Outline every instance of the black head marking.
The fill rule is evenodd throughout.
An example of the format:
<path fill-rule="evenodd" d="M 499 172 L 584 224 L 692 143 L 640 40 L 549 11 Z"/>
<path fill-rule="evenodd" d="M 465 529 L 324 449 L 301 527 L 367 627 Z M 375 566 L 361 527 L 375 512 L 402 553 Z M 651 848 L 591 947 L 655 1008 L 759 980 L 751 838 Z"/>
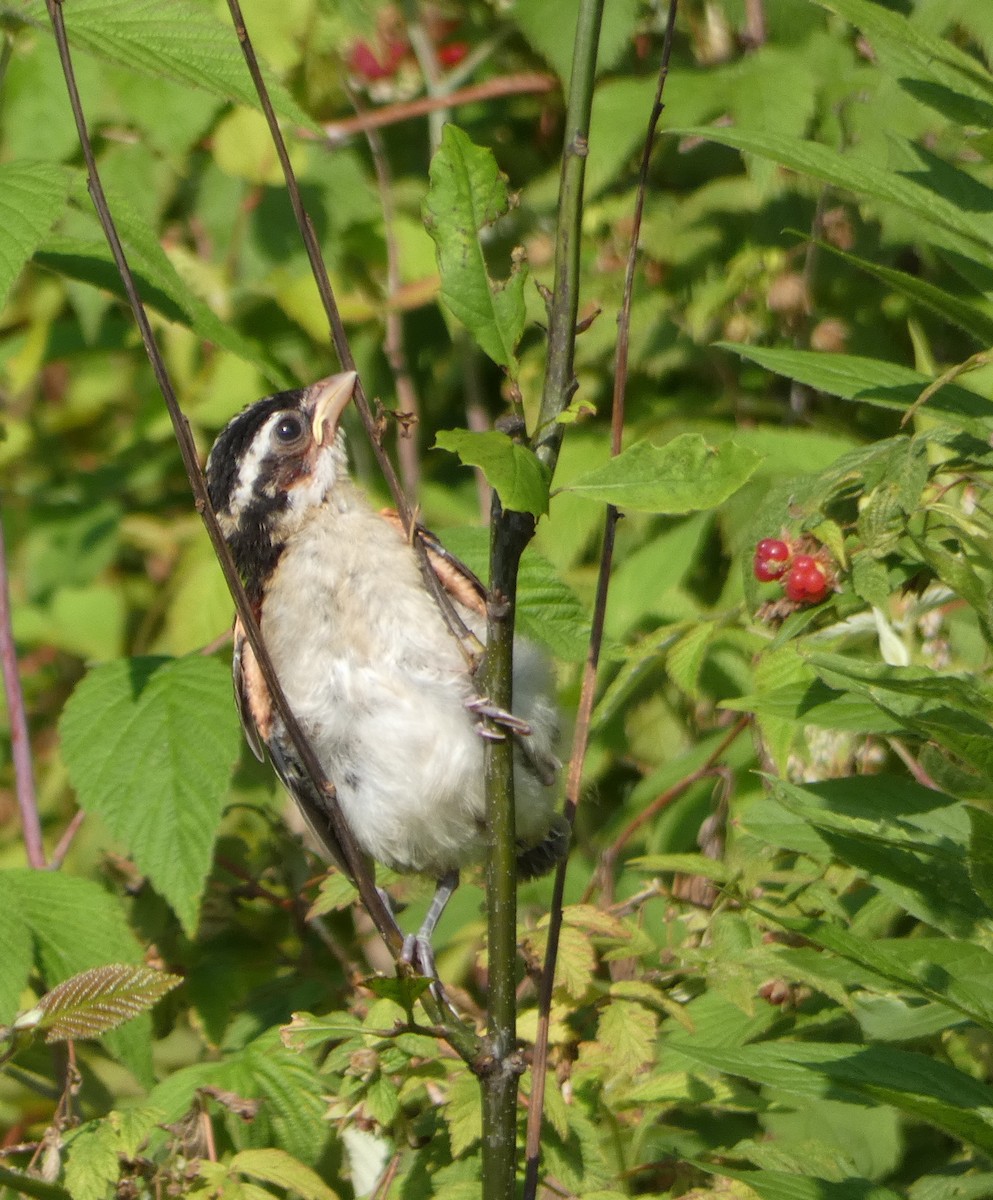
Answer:
<path fill-rule="evenodd" d="M 304 395 L 303 389 L 296 389 L 266 397 L 250 405 L 233 418 L 217 438 L 208 460 L 206 473 L 208 492 L 213 508 L 220 514 L 229 513 L 238 483 L 242 461 L 260 431 L 274 414 L 283 410 L 299 409 Z M 251 601 L 258 603 L 265 582 L 278 562 L 283 546 L 272 539 L 272 516 L 287 505 L 287 495 L 277 492 L 273 495 L 258 495 L 238 514 L 236 524 L 226 535 L 237 567 L 245 582 Z"/>
<path fill-rule="evenodd" d="M 240 463 L 249 446 L 268 419 L 280 410 L 299 408 L 304 395 L 303 389 L 295 389 L 266 397 L 248 406 L 232 419 L 218 437 L 211 452 L 207 467 L 207 483 L 211 504 L 218 513 L 229 508 L 238 479 Z"/>

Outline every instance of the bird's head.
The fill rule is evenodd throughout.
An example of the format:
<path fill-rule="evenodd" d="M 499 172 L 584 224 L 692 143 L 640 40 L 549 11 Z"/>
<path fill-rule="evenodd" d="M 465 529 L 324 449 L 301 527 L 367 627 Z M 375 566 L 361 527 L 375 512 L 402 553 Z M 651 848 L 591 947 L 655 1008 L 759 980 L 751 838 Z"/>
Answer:
<path fill-rule="evenodd" d="M 347 472 L 346 451 L 337 424 L 354 391 L 357 375 L 350 370 L 327 378 L 306 388 L 283 392 L 259 400 L 234 417 L 217 438 L 206 464 L 207 489 L 222 530 L 247 585 L 260 585 L 272 569 L 286 540 L 324 502 Z"/>

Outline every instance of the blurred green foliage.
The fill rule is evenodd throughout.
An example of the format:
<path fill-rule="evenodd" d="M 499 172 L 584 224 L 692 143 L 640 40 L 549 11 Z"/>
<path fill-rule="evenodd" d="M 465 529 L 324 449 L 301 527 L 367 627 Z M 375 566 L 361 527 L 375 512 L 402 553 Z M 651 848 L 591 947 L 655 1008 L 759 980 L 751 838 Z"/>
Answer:
<path fill-rule="evenodd" d="M 581 315 L 598 316 L 576 340 L 577 391 L 550 502 L 522 571 L 521 625 L 557 655 L 564 710 L 576 706 L 606 499 L 637 493 L 621 524 L 553 1005 L 543 1153 L 550 1195 L 947 1200 L 993 1193 L 993 867 L 991 402 L 993 323 L 993 7 L 970 0 L 687 0 L 681 8 L 633 295 L 624 456 L 608 463 L 617 313 L 665 12 L 635 0 L 606 5 L 583 218 Z M 46 1087 L 61 1068 L 34 1046 L 0 1080 L 0 1122 L 9 1146 L 37 1142 L 50 1126 L 45 1195 L 359 1196 L 477 1195 L 480 1098 L 470 1072 L 421 1029 L 350 894 L 287 829 L 272 776 L 238 743 L 224 662 L 231 605 L 190 497 L 168 421 L 90 203 L 60 68 L 42 0 L 0 0 L 0 360 L 2 504 L 15 629 L 46 845 L 51 853 L 81 804 L 87 815 L 57 873 L 25 870 L 6 720 L 0 750 L 0 1021 L 69 975 L 106 962 L 159 962 L 186 980 L 154 1013 L 76 1051 L 82 1081 L 67 1119 Z M 555 206 L 574 0 L 381 5 L 367 0 L 252 0 L 245 5 L 369 395 L 382 397 L 385 433 L 426 522 L 478 571 L 485 565 L 484 484 L 436 441 L 508 486 L 520 474 L 511 443 L 476 436 L 513 408 L 533 425 L 541 392 Z M 223 7 L 194 0 L 73 0 L 63 5 L 98 163 L 179 397 L 201 450 L 244 403 L 333 369 L 325 323 L 267 133 Z M 488 146 L 512 196 L 464 234 L 479 251 L 470 285 L 498 302 L 497 364 L 475 345 L 440 285 L 435 245 L 423 223 L 437 120 L 399 118 L 427 86 L 414 41 L 451 86 L 484 85 L 445 114 L 460 125 L 443 136 L 470 164 Z M 439 970 L 470 1018 L 483 1011 L 486 976 L 478 880 L 455 896 L 438 934 Z M 823 603 L 798 607 L 752 574 L 753 548 L 765 536 L 819 559 L 829 587 Z M 534 970 L 545 948 L 550 883 L 522 888 L 520 1036 L 535 1034 Z M 429 897 L 423 880 L 388 880 L 413 928 Z M 384 492 L 357 425 L 350 441 L 355 472 L 377 497 Z M 528 479 L 517 502 L 540 510 L 547 480 Z M 369 144 L 359 130 L 371 108 L 392 114 Z M 18 1152 L 0 1173 L 9 1194 L 31 1155 Z"/>

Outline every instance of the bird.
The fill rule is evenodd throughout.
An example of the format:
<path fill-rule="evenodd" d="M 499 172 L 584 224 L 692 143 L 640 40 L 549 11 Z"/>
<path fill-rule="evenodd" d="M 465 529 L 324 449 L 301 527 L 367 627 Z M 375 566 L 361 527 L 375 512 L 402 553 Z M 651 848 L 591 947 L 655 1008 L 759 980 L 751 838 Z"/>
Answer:
<path fill-rule="evenodd" d="M 477 690 L 475 663 L 453 623 L 480 648 L 485 641 L 486 588 L 432 533 L 417 524 L 408 536 L 394 510 L 377 510 L 350 476 L 341 418 L 355 391 L 357 374 L 347 370 L 305 387 L 266 396 L 243 409 L 220 431 L 205 468 L 209 499 L 242 581 L 286 699 L 336 794 L 341 813 L 363 855 L 398 872 L 429 874 L 436 882 L 435 896 L 417 933 L 405 937 L 402 957 L 435 975 L 431 937 L 463 869 L 485 855 L 484 735 L 494 727 L 481 716 L 495 713 Z M 520 635 L 515 639 L 513 680 L 514 714 L 494 714 L 514 741 L 517 874 L 523 880 L 546 873 L 566 854 L 569 827 L 556 811 L 558 713 L 550 661 L 536 645 Z M 348 871 L 331 826 L 326 795 L 309 779 L 275 708 L 240 620 L 235 621 L 233 659 L 234 692 L 247 741 L 260 761 L 265 747 L 278 776 L 307 819 L 325 856 Z M 429 587 L 413 539 L 419 540 L 440 587 Z"/>

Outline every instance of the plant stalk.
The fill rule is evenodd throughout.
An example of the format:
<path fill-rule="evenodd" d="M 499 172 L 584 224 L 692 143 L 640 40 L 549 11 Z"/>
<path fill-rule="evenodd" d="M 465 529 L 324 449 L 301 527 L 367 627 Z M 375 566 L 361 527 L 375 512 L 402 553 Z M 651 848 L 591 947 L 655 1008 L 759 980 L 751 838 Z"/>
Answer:
<path fill-rule="evenodd" d="M 500 738 L 486 741 L 485 774 L 489 839 L 486 877 L 489 993 L 488 997 L 487 1066 L 481 1077 L 483 1112 L 483 1140 L 482 1159 L 484 1200 L 513 1200 L 516 1189 L 516 1103 L 521 1063 L 516 1053 L 516 1024 L 517 896 L 513 734 L 494 727 L 490 732 Z M 534 533 L 533 516 L 503 509 L 495 493 L 491 513 L 490 579 L 487 648 L 482 681 L 484 694 L 492 705 L 511 713 L 513 702 L 513 645 L 517 579 L 521 555 Z"/>
<path fill-rule="evenodd" d="M 561 166 L 552 297 L 549 306 L 548 358 L 538 422 L 531 446 L 553 474 L 565 428 L 556 420 L 568 404 L 575 390 L 574 352 L 579 302 L 581 228 L 585 167 L 588 150 L 595 68 L 604 0 L 582 0 L 576 28 L 565 128 L 565 139 Z"/>

